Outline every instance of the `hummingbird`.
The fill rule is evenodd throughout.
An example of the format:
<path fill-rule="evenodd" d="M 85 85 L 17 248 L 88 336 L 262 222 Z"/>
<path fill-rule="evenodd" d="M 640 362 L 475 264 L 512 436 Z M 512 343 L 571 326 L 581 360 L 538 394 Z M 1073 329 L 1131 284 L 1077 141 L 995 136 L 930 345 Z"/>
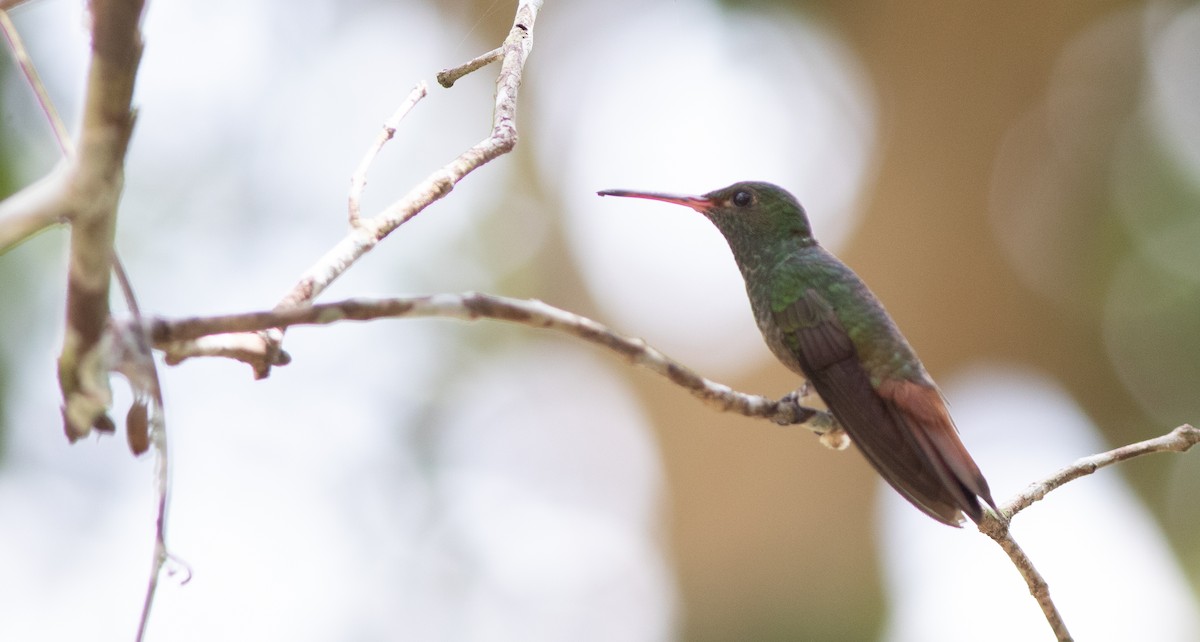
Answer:
<path fill-rule="evenodd" d="M 958 528 L 964 513 L 978 524 L 983 515 L 980 498 L 998 512 L 986 480 L 961 441 L 942 394 L 882 304 L 855 272 L 816 242 L 805 211 L 792 193 L 766 182 L 741 182 L 696 197 L 624 190 L 602 190 L 599 195 L 648 199 L 686 206 L 704 215 L 725 237 L 742 274 L 756 322 L 770 350 L 785 366 L 808 381 L 869 463 L 902 496 L 933 519 Z"/>

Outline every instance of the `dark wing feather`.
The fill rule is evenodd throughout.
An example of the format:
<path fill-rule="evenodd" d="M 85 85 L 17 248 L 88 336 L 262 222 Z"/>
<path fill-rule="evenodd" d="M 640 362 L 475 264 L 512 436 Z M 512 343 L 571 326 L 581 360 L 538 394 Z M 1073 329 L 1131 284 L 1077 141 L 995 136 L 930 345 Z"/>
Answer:
<path fill-rule="evenodd" d="M 977 523 L 982 515 L 977 497 L 982 497 L 992 508 L 996 509 L 986 480 L 958 436 L 957 430 L 938 390 L 931 385 L 905 380 L 892 380 L 880 384 L 879 392 L 886 406 L 899 424 L 909 427 L 908 433 L 915 437 L 915 443 L 928 459 L 936 464 L 934 468 L 946 489 L 950 491 L 960 507 Z"/>
<path fill-rule="evenodd" d="M 963 446 L 935 387 L 927 387 L 937 403 L 921 392 L 922 384 L 904 381 L 875 390 L 853 343 L 830 304 L 816 290 L 808 289 L 791 304 L 773 313 L 789 349 L 797 356 L 801 369 L 870 464 L 904 497 L 932 518 L 957 527 L 963 510 L 976 522 L 982 515 L 977 495 L 992 503 L 986 483 Z"/>

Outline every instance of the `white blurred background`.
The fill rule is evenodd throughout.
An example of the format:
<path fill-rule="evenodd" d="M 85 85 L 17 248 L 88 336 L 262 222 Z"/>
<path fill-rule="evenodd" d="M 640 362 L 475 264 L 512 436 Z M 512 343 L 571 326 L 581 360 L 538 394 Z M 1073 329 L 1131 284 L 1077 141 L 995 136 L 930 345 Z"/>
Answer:
<path fill-rule="evenodd" d="M 870 282 L 945 389 L 962 432 L 1001 499 L 1083 455 L 1159 434 L 1200 416 L 1200 77 L 1200 12 L 1195 5 L 1127 2 L 938 7 L 930 3 L 637 1 L 550 3 L 542 9 L 521 96 L 518 151 L 486 166 L 387 240 L 336 283 L 322 299 L 472 290 L 543 299 L 644 339 L 707 376 L 752 393 L 780 396 L 799 383 L 764 350 L 727 248 L 707 221 L 683 208 L 594 197 L 604 187 L 700 193 L 742 179 L 772 180 L 792 190 L 807 207 L 818 237 Z M 535 640 L 1050 639 L 1049 630 L 1001 550 L 977 533 L 936 525 L 893 495 L 854 452 L 826 452 L 805 432 L 712 412 L 683 392 L 596 349 L 524 328 L 425 319 L 291 330 L 285 343 L 295 362 L 259 382 L 241 365 L 201 360 L 163 369 L 175 491 L 167 534 L 173 552 L 191 569 L 164 579 L 150 628 L 151 640 Z M 269 308 L 344 231 L 347 179 L 381 124 L 416 82 L 496 46 L 511 24 L 513 4 L 485 1 L 234 2 L 151 2 L 117 245 L 148 314 L 197 315 Z M 0 258 L 0 640 L 129 640 L 135 630 L 153 547 L 153 462 L 131 460 L 121 438 L 67 444 L 61 433 L 54 363 L 60 344 L 67 232 L 52 230 Z M 1200 576 L 1200 465 L 1193 456 L 1156 455 L 1072 484 L 1016 519 L 1014 533 L 1041 569 L 1080 640 L 1200 639 L 1195 586 Z M 431 93 L 408 117 L 371 172 L 363 211 L 375 212 L 489 131 L 494 66 Z M 81 2 L 34 0 L 12 13 L 59 108 L 75 128 L 88 49 Z M 58 147 L 9 55 L 0 70 L 0 194 L 9 195 L 56 164 Z M 119 417 L 129 397 L 117 382 Z"/>

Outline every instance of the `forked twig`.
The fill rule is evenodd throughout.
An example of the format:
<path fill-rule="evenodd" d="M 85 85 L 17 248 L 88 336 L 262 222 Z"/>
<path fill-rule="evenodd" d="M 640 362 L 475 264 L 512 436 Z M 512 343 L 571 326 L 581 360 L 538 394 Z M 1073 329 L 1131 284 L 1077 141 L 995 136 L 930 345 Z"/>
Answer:
<path fill-rule="evenodd" d="M 1011 536 L 1008 523 L 1013 516 L 1068 482 L 1093 473 L 1101 468 L 1139 456 L 1159 452 L 1185 452 L 1200 442 L 1200 431 L 1187 423 L 1164 435 L 1082 458 L 1045 479 L 1032 484 L 1024 491 L 1001 507 L 1002 518 L 987 512 L 978 526 L 980 531 L 989 536 L 1000 545 L 1025 580 L 1030 592 L 1041 607 L 1044 616 L 1060 642 L 1072 639 L 1062 618 L 1050 596 L 1048 585 L 1029 559 Z"/>
<path fill-rule="evenodd" d="M 1109 451 L 1081 458 L 1042 481 L 1034 483 L 1000 508 L 1008 519 L 1045 497 L 1048 493 L 1077 478 L 1091 474 L 1104 467 L 1146 454 L 1165 452 L 1185 452 L 1200 442 L 1200 430 L 1188 424 L 1183 424 L 1165 435 L 1120 447 Z"/>
<path fill-rule="evenodd" d="M 310 303 L 329 285 L 394 230 L 448 194 L 464 177 L 488 162 L 512 150 L 517 142 L 516 117 L 517 99 L 524 67 L 533 45 L 533 27 L 543 0 L 519 0 L 512 29 L 500 50 L 503 61 L 497 80 L 492 129 L 488 136 L 421 181 L 404 196 L 372 217 L 362 218 L 358 210 L 358 200 L 365 182 L 365 169 L 352 180 L 350 203 L 351 226 L 347 235 L 303 273 L 295 285 L 277 304 L 276 309 L 296 308 Z M 230 334 L 209 337 L 186 347 L 178 346 L 173 354 L 178 359 L 204 355 L 230 356 L 251 365 L 257 378 L 267 377 L 272 366 L 286 364 L 290 358 L 281 348 L 282 331 L 272 328 L 252 335 Z M 358 169 L 363 170 L 389 137 L 386 133 L 367 154 Z M 397 112 L 401 117 L 407 111 L 403 104 Z M 413 104 L 418 99 L 409 94 Z"/>
<path fill-rule="evenodd" d="M 487 137 L 417 184 L 403 197 L 369 219 L 361 219 L 348 235 L 304 273 L 297 284 L 278 304 L 279 308 L 293 307 L 310 302 L 359 258 L 397 228 L 449 193 L 460 180 L 476 169 L 513 149 L 517 139 L 515 123 L 517 98 L 525 62 L 532 48 L 532 31 L 541 0 L 522 0 L 519 4 L 512 29 L 503 47 L 504 61 L 498 77 L 492 129 Z"/>

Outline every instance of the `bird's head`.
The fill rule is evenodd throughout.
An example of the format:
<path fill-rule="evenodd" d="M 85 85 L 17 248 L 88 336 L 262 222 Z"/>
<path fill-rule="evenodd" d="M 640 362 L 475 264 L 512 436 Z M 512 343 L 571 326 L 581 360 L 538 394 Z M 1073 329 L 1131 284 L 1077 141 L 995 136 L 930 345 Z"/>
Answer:
<path fill-rule="evenodd" d="M 621 190 L 604 190 L 597 193 L 602 196 L 632 197 L 661 201 L 690 207 L 704 215 L 721 231 L 738 257 L 748 251 L 755 253 L 780 242 L 798 242 L 802 245 L 815 244 L 805 211 L 793 195 L 778 186 L 764 182 L 744 181 L 698 196 L 691 196 Z"/>

